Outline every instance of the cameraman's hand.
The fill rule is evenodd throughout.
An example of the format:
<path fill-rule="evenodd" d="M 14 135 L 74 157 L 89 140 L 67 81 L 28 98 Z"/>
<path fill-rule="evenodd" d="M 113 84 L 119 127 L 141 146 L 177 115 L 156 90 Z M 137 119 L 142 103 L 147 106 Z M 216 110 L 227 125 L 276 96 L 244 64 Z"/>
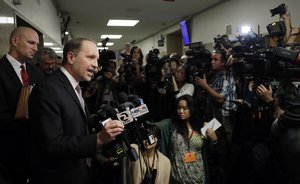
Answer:
<path fill-rule="evenodd" d="M 112 79 L 113 77 L 113 76 L 112 72 L 104 72 L 103 75 L 108 79 Z"/>
<path fill-rule="evenodd" d="M 256 92 L 260 98 L 266 102 L 269 102 L 275 99 L 273 99 L 273 94 L 271 85 L 270 84 L 268 88 L 270 89 L 267 89 L 264 85 L 260 84 L 257 88 Z"/>
<path fill-rule="evenodd" d="M 103 129 L 97 134 L 97 146 L 102 146 L 100 145 L 106 144 L 110 142 L 115 139 L 115 137 L 122 133 L 124 130 L 124 124 L 117 120 L 112 120 L 110 121 L 104 125 Z"/>
<path fill-rule="evenodd" d="M 197 77 L 195 77 L 195 84 L 196 86 L 200 86 L 204 88 L 208 85 L 207 82 L 205 75 L 203 78 Z"/>

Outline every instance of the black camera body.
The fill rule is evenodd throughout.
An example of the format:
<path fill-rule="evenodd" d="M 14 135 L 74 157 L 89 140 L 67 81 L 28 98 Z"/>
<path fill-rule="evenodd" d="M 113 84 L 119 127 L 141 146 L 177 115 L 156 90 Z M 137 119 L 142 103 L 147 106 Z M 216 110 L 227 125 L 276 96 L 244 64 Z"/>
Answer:
<path fill-rule="evenodd" d="M 275 8 L 270 10 L 271 14 L 272 17 L 278 14 L 281 15 L 285 13 L 286 13 L 287 9 L 287 7 L 284 3 L 280 5 Z"/>
<path fill-rule="evenodd" d="M 241 45 L 232 48 L 232 54 L 236 62 L 233 63 L 232 67 L 234 72 L 244 78 L 246 77 L 252 80 L 261 81 L 267 81 L 282 80 L 287 79 L 298 80 L 300 68 L 299 64 L 297 63 L 297 59 L 299 55 L 298 51 L 293 51 L 280 46 L 273 48 L 267 48 L 263 45 L 259 44 L 265 42 L 259 40 L 262 38 L 256 37 L 257 38 L 251 37 L 252 39 L 248 41 L 241 42 Z"/>
<path fill-rule="evenodd" d="M 134 66 L 132 64 L 132 60 L 131 55 L 127 54 L 123 54 L 123 52 L 121 55 L 123 59 L 122 62 L 123 60 L 123 66 L 124 78 L 129 88 L 130 86 L 130 88 L 134 87 L 134 85 L 136 81 L 136 70 Z"/>

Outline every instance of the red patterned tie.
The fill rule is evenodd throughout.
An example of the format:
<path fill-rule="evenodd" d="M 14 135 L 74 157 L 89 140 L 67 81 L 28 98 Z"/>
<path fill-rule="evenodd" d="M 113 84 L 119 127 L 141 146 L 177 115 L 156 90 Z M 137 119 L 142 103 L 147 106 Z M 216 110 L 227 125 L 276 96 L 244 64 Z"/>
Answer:
<path fill-rule="evenodd" d="M 23 84 L 23 86 L 28 86 L 29 84 L 29 80 L 27 72 L 24 65 L 21 65 L 21 76 Z"/>

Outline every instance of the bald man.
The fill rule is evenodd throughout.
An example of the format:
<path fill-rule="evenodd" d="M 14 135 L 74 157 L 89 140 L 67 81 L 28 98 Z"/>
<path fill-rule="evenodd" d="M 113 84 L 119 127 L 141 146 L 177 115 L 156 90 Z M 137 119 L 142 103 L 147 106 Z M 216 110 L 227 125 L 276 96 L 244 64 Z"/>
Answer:
<path fill-rule="evenodd" d="M 14 184 L 27 184 L 29 163 L 30 138 L 29 123 L 28 119 L 16 119 L 15 116 L 19 95 L 23 85 L 34 85 L 44 76 L 38 69 L 38 68 L 28 63 L 34 56 L 38 48 L 39 40 L 39 36 L 33 29 L 26 27 L 18 27 L 11 32 L 10 39 L 9 38 L 10 46 L 9 52 L 0 60 L 0 162 L 7 171 Z M 22 64 L 27 72 L 27 80 L 22 80 L 21 69 Z"/>

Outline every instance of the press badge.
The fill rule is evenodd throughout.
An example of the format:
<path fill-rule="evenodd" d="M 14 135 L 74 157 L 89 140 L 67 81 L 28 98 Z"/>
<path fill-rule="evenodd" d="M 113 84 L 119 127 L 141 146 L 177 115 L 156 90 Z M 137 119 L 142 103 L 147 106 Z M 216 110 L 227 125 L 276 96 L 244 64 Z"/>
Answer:
<path fill-rule="evenodd" d="M 185 152 L 184 158 L 184 162 L 187 163 L 195 162 L 196 160 L 196 153 L 194 152 L 187 152 L 186 154 Z"/>

